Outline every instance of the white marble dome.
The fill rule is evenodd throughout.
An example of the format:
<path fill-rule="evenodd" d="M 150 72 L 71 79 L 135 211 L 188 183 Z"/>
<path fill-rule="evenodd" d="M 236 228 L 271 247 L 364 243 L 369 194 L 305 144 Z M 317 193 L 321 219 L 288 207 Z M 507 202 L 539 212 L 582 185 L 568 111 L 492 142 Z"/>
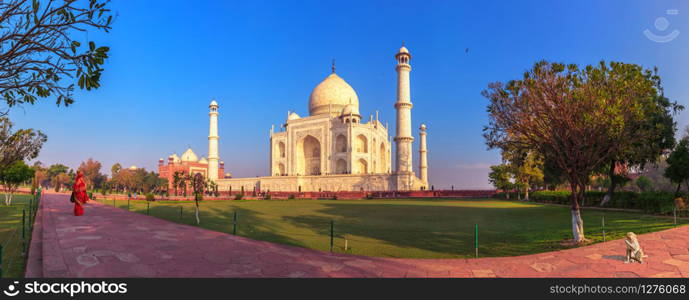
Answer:
<path fill-rule="evenodd" d="M 181 161 L 179 157 L 176 153 L 173 153 L 173 154 L 168 157 L 171 158 L 172 158 L 173 163 L 177 163 Z"/>
<path fill-rule="evenodd" d="M 335 73 L 332 73 L 314 88 L 310 96 L 309 105 L 309 111 L 310 115 L 327 114 L 331 110 L 336 113 L 340 111 L 346 106 L 350 104 L 354 106 L 358 109 L 359 105 L 359 99 L 354 89 L 344 80 Z"/>
<path fill-rule="evenodd" d="M 342 116 L 347 116 L 351 115 L 356 116 L 360 116 L 358 106 L 351 105 L 347 104 L 343 109 L 341 113 Z"/>
<path fill-rule="evenodd" d="M 290 112 L 292 113 L 289 113 L 287 120 L 293 120 L 300 119 L 300 116 L 294 112 Z"/>
<path fill-rule="evenodd" d="M 190 147 L 182 154 L 181 159 L 181 161 L 188 162 L 196 162 L 199 160 L 197 156 Z"/>

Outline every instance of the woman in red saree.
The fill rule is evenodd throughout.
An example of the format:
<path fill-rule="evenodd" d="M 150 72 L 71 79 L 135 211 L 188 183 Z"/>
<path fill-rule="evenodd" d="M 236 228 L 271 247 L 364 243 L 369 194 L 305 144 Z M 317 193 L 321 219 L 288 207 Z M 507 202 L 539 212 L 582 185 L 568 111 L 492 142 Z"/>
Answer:
<path fill-rule="evenodd" d="M 83 176 L 83 172 L 79 171 L 78 170 L 73 187 L 73 197 L 75 206 L 74 207 L 74 212 L 75 216 L 80 216 L 84 214 L 83 204 L 90 200 L 86 191 L 86 185 Z"/>

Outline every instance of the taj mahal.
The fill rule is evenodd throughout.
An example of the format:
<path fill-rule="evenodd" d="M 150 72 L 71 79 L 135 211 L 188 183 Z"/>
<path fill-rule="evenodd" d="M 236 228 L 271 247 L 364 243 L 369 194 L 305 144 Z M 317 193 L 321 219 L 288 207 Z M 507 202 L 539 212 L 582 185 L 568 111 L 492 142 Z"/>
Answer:
<path fill-rule="evenodd" d="M 397 77 L 397 99 L 394 105 L 396 112 L 396 130 L 394 138 L 390 138 L 387 125 L 371 115 L 368 120 L 362 119 L 359 109 L 359 99 L 357 93 L 346 81 L 336 74 L 334 63 L 331 73 L 312 90 L 308 105 L 309 115 L 303 117 L 294 112 L 288 112 L 286 120 L 278 132 L 271 126 L 269 160 L 270 172 L 269 176 L 246 178 L 231 178 L 231 174 L 223 172 L 229 168 L 219 159 L 218 152 L 219 141 L 218 128 L 219 104 L 214 99 L 210 104 L 210 124 L 208 140 L 208 157 L 199 159 L 191 149 L 187 149 L 180 158 L 175 154 L 169 155 L 167 165 L 160 159 L 158 165 L 160 177 L 171 179 L 175 170 L 191 174 L 200 173 L 217 184 L 219 191 L 281 191 L 285 192 L 328 191 L 398 191 L 421 190 L 429 188 L 427 159 L 426 126 L 422 124 L 418 131 L 419 139 L 418 149 L 419 161 L 418 177 L 413 168 L 413 144 L 415 139 L 412 134 L 411 117 L 412 106 L 410 91 L 411 54 L 403 45 L 395 56 Z M 396 145 L 394 156 L 392 149 L 393 141 Z"/>

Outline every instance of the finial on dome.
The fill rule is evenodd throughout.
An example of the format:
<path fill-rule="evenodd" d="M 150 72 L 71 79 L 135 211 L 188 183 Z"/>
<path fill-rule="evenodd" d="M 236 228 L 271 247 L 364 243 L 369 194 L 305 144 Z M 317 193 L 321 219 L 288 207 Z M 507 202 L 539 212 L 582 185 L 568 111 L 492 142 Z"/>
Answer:
<path fill-rule="evenodd" d="M 335 73 L 336 68 L 335 59 L 332 59 L 332 62 L 331 67 L 332 73 Z"/>

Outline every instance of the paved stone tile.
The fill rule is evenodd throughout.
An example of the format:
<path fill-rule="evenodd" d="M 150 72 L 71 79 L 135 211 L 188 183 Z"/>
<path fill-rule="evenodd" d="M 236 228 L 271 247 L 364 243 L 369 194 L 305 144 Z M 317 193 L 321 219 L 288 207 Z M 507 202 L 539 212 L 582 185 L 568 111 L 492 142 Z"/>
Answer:
<path fill-rule="evenodd" d="M 85 216 L 74 217 L 68 195 L 47 193 L 41 203 L 39 215 L 40 244 L 32 245 L 29 260 L 32 264 L 30 276 L 61 277 L 387 277 L 413 277 L 417 278 L 436 277 L 689 277 L 689 226 L 639 236 L 640 243 L 648 255 L 643 264 L 634 263 L 624 264 L 625 245 L 620 240 L 560 251 L 515 257 L 467 259 L 395 259 L 336 254 L 254 240 L 167 221 L 96 203 L 87 204 Z"/>

